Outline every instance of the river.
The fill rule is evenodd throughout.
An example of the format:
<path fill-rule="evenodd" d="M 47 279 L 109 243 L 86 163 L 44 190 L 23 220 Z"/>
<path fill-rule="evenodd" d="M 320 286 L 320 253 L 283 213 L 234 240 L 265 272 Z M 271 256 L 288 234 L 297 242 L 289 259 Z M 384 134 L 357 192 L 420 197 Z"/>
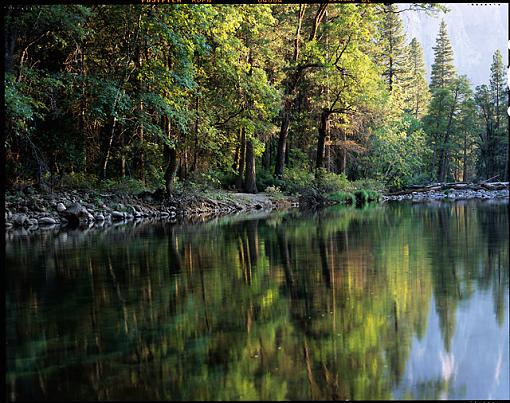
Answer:
<path fill-rule="evenodd" d="M 41 231 L 29 236 L 6 236 L 6 400 L 48 399 L 57 400 L 161 400 L 454 399 L 509 399 L 509 257 L 508 200 L 415 204 L 404 202 L 355 208 L 335 207 L 315 212 L 277 212 L 219 218 L 202 224 L 141 223 L 95 230 Z"/>

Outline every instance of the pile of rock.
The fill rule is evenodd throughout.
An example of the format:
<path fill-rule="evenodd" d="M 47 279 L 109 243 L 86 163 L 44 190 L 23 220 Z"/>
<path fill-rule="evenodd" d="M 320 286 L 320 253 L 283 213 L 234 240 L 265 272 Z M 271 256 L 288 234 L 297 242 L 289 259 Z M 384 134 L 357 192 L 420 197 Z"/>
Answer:
<path fill-rule="evenodd" d="M 120 203 L 113 203 L 111 208 L 104 203 L 97 205 L 82 200 L 76 201 L 67 200 L 57 201 L 50 199 L 45 202 L 40 200 L 36 201 L 30 199 L 24 201 L 12 203 L 6 202 L 5 219 L 6 228 L 21 227 L 33 230 L 40 228 L 50 228 L 59 225 L 77 225 L 95 223 L 109 223 L 137 219 L 147 217 L 154 217 L 164 219 L 174 219 L 177 214 L 175 206 L 149 206 L 137 204 L 127 205 Z"/>
<path fill-rule="evenodd" d="M 80 226 L 98 225 L 102 226 L 149 218 L 174 221 L 180 216 L 186 217 L 223 215 L 252 210 L 263 209 L 284 208 L 286 203 L 291 207 L 291 201 L 287 200 L 276 201 L 264 194 L 251 195 L 231 193 L 225 193 L 209 195 L 191 192 L 172 199 L 166 199 L 157 195 L 156 192 L 132 196 L 109 194 L 103 194 L 98 192 L 73 190 L 51 193 L 38 193 L 29 188 L 23 192 L 6 193 L 5 214 L 6 228 L 25 228 L 31 230 L 50 228 L 61 225 Z"/>
<path fill-rule="evenodd" d="M 480 199 L 484 199 L 509 198 L 509 189 L 493 190 L 480 189 L 478 190 L 467 189 L 461 190 L 452 189 L 443 191 L 433 190 L 425 192 L 412 192 L 407 194 L 393 195 L 383 195 L 383 201 L 392 200 L 411 200 L 415 202 L 422 202 L 438 200 L 457 200 Z"/>

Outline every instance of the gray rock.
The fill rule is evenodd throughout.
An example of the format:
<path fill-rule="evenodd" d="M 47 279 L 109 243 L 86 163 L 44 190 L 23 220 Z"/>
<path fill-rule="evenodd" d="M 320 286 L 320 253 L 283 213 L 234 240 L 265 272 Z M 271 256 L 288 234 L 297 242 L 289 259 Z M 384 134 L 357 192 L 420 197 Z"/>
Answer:
<path fill-rule="evenodd" d="M 34 218 L 29 218 L 27 222 L 29 226 L 37 226 L 38 224 L 38 220 Z"/>
<path fill-rule="evenodd" d="M 14 214 L 12 217 L 12 222 L 14 226 L 21 227 L 25 225 L 25 222 L 26 224 L 28 220 L 28 216 L 27 215 L 18 213 L 19 214 Z"/>
<path fill-rule="evenodd" d="M 59 213 L 61 213 L 66 210 L 66 208 L 64 204 L 60 202 L 58 204 L 57 202 L 56 208 Z"/>
<path fill-rule="evenodd" d="M 72 224 L 77 224 L 84 221 L 89 219 L 91 215 L 84 206 L 79 203 L 73 203 L 65 210 L 59 213 L 61 217 L 65 218 Z"/>
<path fill-rule="evenodd" d="M 125 219 L 124 218 L 124 213 L 116 211 L 112 211 L 111 216 L 112 220 L 116 221 Z"/>
<path fill-rule="evenodd" d="M 99 213 L 94 216 L 94 217 L 96 221 L 104 221 L 105 219 L 104 215 L 100 213 Z"/>
<path fill-rule="evenodd" d="M 43 217 L 38 219 L 38 224 L 41 225 L 54 225 L 57 223 L 56 220 L 50 217 Z"/>

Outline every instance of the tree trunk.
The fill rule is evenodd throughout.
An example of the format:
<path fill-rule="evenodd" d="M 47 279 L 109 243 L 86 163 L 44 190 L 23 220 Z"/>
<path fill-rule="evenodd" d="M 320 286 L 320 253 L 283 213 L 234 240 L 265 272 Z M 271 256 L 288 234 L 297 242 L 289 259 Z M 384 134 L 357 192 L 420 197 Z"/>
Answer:
<path fill-rule="evenodd" d="M 140 181 L 145 182 L 145 160 L 143 144 L 144 140 L 144 127 L 141 122 L 138 129 L 139 152 L 135 159 L 136 165 L 137 176 Z M 138 105 L 139 109 L 140 116 L 142 116 L 144 112 L 144 105 L 142 100 L 142 96 L 145 91 L 145 86 L 141 75 L 138 81 L 138 88 L 140 100 Z M 138 54 L 137 57 L 137 66 L 140 70 L 142 66 L 142 52 L 140 46 L 137 49 Z"/>
<path fill-rule="evenodd" d="M 279 137 L 276 157 L 275 174 L 276 177 L 281 179 L 283 176 L 285 162 L 286 148 L 286 144 L 290 122 L 290 114 L 292 107 L 292 94 L 296 85 L 304 71 L 302 69 L 297 71 L 292 78 L 285 82 L 285 88 L 284 97 L 285 101 L 282 110 L 282 119 Z M 300 4 L 298 19 L 294 41 L 294 50 L 291 62 L 296 63 L 300 55 L 301 30 L 306 8 L 306 4 Z"/>
<path fill-rule="evenodd" d="M 232 169 L 235 171 L 239 170 L 238 169 L 239 157 L 240 151 L 240 147 L 238 144 L 235 148 L 234 158 L 232 166 Z"/>
<path fill-rule="evenodd" d="M 510 176 L 510 174 L 509 169 L 510 171 L 509 163 L 510 145 L 510 141 L 507 146 L 507 150 L 505 166 L 504 181 L 508 181 Z"/>
<path fill-rule="evenodd" d="M 123 131 L 120 136 L 121 146 L 120 157 L 121 161 L 121 177 L 124 178 L 125 178 L 126 174 L 126 157 L 124 149 L 125 145 L 125 134 Z"/>
<path fill-rule="evenodd" d="M 455 90 L 455 94 L 454 99 L 450 113 L 445 135 L 443 143 L 440 148 L 439 163 L 438 177 L 439 182 L 445 182 L 447 174 L 448 160 L 449 156 L 448 149 L 448 144 L 450 132 L 452 125 L 454 113 L 457 106 L 457 102 L 459 94 L 459 86 Z"/>
<path fill-rule="evenodd" d="M 341 138 L 344 143 L 340 149 L 339 151 L 338 162 L 338 172 L 342 174 L 346 174 L 347 152 L 345 145 L 345 144 L 347 137 L 345 131 L 341 130 Z"/>
<path fill-rule="evenodd" d="M 278 146 L 277 150 L 275 172 L 275 176 L 282 179 L 285 162 L 286 144 L 288 133 L 289 126 L 290 122 L 290 117 L 291 101 L 287 100 L 284 105 L 282 113 L 282 120 L 278 142 Z"/>
<path fill-rule="evenodd" d="M 263 166 L 265 169 L 269 169 L 271 160 L 270 155 L 271 157 L 271 140 L 268 140 L 265 146 L 265 149 L 263 155 L 262 162 Z"/>
<path fill-rule="evenodd" d="M 117 121 L 116 117 L 114 115 L 111 128 L 110 135 L 107 145 L 107 149 L 102 168 L 102 180 L 106 180 L 107 176 L 107 168 L 109 160 L 114 137 L 115 129 Z M 117 97 L 114 102 L 114 107 L 115 107 L 117 99 Z"/>
<path fill-rule="evenodd" d="M 467 182 L 467 133 L 464 133 L 463 156 L 463 169 L 462 180 L 465 182 Z"/>
<path fill-rule="evenodd" d="M 243 186 L 243 181 L 245 165 L 246 143 L 245 133 L 245 129 L 243 126 L 240 130 L 240 152 L 238 168 L 238 174 L 236 182 L 236 185 L 237 189 L 242 190 Z"/>
<path fill-rule="evenodd" d="M 164 147 L 164 152 L 165 158 L 167 165 L 164 176 L 167 195 L 171 196 L 173 191 L 173 187 L 177 171 L 178 166 L 177 161 L 177 155 L 175 147 L 173 148 L 165 144 Z"/>
<path fill-rule="evenodd" d="M 444 182 L 446 181 L 447 171 L 447 161 L 448 157 L 446 151 L 442 148 L 440 155 L 440 159 L 438 175 L 438 181 L 440 182 Z M 443 147 L 445 146 L 444 144 Z"/>
<path fill-rule="evenodd" d="M 12 28 L 12 27 L 5 32 L 4 41 L 4 63 L 5 73 L 11 73 L 13 68 L 13 60 L 17 34 Z M 11 14 L 8 8 L 5 8 L 6 15 L 4 16 L 6 17 Z"/>
<path fill-rule="evenodd" d="M 319 127 L 318 132 L 317 154 L 316 155 L 316 169 L 322 168 L 323 166 L 325 143 L 326 138 L 328 121 L 330 113 L 328 109 L 323 109 L 321 114 Z"/>
<path fill-rule="evenodd" d="M 245 169 L 244 190 L 247 193 L 257 193 L 256 180 L 256 174 L 255 157 L 253 139 L 246 140 L 246 165 Z"/>
<path fill-rule="evenodd" d="M 175 145 L 172 147 L 165 143 L 163 151 L 166 167 L 164 175 L 166 192 L 168 196 L 172 196 L 174 182 L 176 175 L 178 166 L 177 161 L 177 154 L 176 150 Z M 165 115 L 162 119 L 162 123 L 163 129 L 167 138 L 171 138 L 172 134 L 172 131 L 170 119 Z"/>

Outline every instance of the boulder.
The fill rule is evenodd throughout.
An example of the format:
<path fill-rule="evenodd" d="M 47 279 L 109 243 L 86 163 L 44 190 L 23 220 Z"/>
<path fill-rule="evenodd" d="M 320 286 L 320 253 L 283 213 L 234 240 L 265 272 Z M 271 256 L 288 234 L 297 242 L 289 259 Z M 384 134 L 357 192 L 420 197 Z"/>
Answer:
<path fill-rule="evenodd" d="M 45 225 L 53 225 L 57 224 L 56 220 L 50 217 L 42 217 L 38 219 L 38 224 L 42 226 Z"/>
<path fill-rule="evenodd" d="M 72 204 L 68 208 L 63 211 L 59 212 L 60 216 L 68 220 L 71 225 L 76 225 L 82 222 L 90 219 L 91 215 L 84 206 L 77 202 Z"/>
<path fill-rule="evenodd" d="M 56 208 L 57 212 L 61 213 L 66 210 L 66 208 L 64 204 L 60 202 L 58 204 L 57 202 Z"/>
<path fill-rule="evenodd" d="M 31 218 L 27 220 L 27 222 L 30 227 L 34 227 L 38 225 L 38 220 L 34 218 Z"/>
<path fill-rule="evenodd" d="M 28 220 L 28 216 L 27 215 L 18 213 L 19 214 L 14 214 L 12 217 L 12 222 L 14 226 L 21 227 L 25 225 L 25 222 L 26 224 Z"/>
<path fill-rule="evenodd" d="M 124 213 L 116 211 L 112 211 L 111 215 L 111 219 L 114 221 L 123 220 L 124 218 Z"/>

